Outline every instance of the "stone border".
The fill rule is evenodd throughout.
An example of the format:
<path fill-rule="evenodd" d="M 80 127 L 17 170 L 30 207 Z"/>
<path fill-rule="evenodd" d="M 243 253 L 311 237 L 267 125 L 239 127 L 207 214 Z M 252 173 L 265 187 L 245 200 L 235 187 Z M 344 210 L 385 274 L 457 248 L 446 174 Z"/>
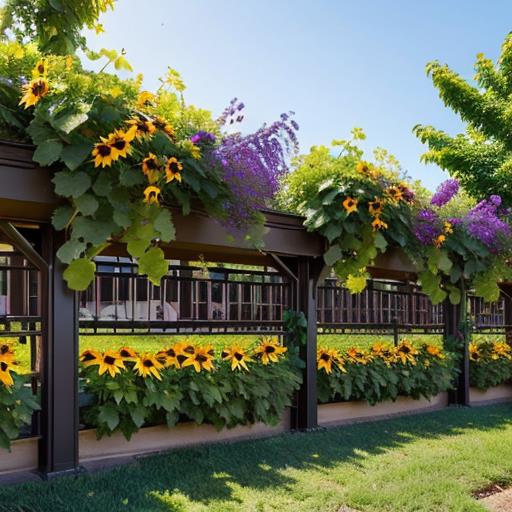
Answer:
<path fill-rule="evenodd" d="M 502 384 L 502 385 L 490 388 L 485 391 L 472 387 L 470 389 L 470 405 L 472 406 L 489 405 L 494 403 L 498 403 L 512 401 L 512 385 L 508 384 Z"/>
<path fill-rule="evenodd" d="M 371 406 L 366 401 L 357 401 L 322 404 L 318 405 L 318 420 L 319 426 L 334 426 L 360 422 L 384 419 L 391 417 L 425 412 L 442 409 L 448 405 L 448 393 L 441 393 L 429 400 L 422 398 L 417 400 L 409 397 L 398 397 L 396 401 L 387 401 Z"/>
<path fill-rule="evenodd" d="M 38 468 L 38 445 L 39 437 L 33 437 L 16 440 L 11 443 L 11 452 L 0 448 L 0 475 L 8 474 L 23 471 L 32 471 Z"/>

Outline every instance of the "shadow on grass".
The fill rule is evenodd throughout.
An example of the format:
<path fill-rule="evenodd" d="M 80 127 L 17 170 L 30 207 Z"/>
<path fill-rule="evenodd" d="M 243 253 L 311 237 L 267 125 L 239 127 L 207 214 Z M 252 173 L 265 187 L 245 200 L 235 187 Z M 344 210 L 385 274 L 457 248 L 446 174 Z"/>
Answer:
<path fill-rule="evenodd" d="M 232 489 L 233 484 L 270 493 L 276 488 L 289 489 L 297 482 L 293 477 L 283 474 L 283 469 L 326 471 L 342 462 L 358 466 L 367 455 L 376 455 L 422 438 L 434 439 L 449 436 L 459 436 L 471 429 L 488 430 L 512 424 L 512 405 L 499 405 L 480 408 L 452 408 L 437 412 L 371 423 L 360 424 L 306 433 L 293 433 L 256 441 L 207 446 L 178 450 L 166 454 L 143 458 L 132 464 L 106 472 L 0 489 L 0 511 L 39 512 L 81 511 L 102 512 L 130 511 L 137 512 L 167 512 L 188 510 L 186 504 L 191 502 L 207 505 L 213 501 L 225 501 L 235 510 L 241 509 Z"/>

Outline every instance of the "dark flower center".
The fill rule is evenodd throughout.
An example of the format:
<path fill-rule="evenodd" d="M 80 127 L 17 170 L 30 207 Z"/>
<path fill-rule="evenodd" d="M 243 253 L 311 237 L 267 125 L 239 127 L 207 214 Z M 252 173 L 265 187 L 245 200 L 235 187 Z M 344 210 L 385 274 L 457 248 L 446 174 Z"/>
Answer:
<path fill-rule="evenodd" d="M 187 358 L 187 357 L 182 355 L 178 355 L 177 358 L 179 364 L 182 364 Z"/>
<path fill-rule="evenodd" d="M 104 359 L 104 363 L 108 365 L 113 365 L 115 362 L 115 358 L 111 356 L 105 356 Z"/>
<path fill-rule="evenodd" d="M 8 367 L 7 363 L 3 362 L 0 363 L 0 368 L 3 372 L 7 371 Z"/>
<path fill-rule="evenodd" d="M 167 350 L 166 354 L 170 357 L 176 357 L 176 353 L 175 353 L 174 349 L 170 348 L 172 349 Z"/>
<path fill-rule="evenodd" d="M 275 347 L 271 346 L 266 346 L 265 348 L 265 352 L 266 354 L 270 354 L 275 352 Z"/>
<path fill-rule="evenodd" d="M 131 357 L 131 354 L 126 350 L 122 350 L 120 353 L 122 357 Z"/>
<path fill-rule="evenodd" d="M 194 348 L 191 344 L 183 349 L 183 352 L 190 354 L 194 354 Z"/>
<path fill-rule="evenodd" d="M 147 359 L 143 361 L 143 366 L 148 367 L 146 368 L 150 368 L 154 366 L 154 364 L 151 360 Z"/>
<path fill-rule="evenodd" d="M 410 351 L 409 347 L 405 346 L 401 347 L 400 351 L 406 354 L 410 352 Z"/>
<path fill-rule="evenodd" d="M 0 347 L 0 354 L 5 354 L 9 352 L 9 345 L 5 345 L 5 344 Z"/>
<path fill-rule="evenodd" d="M 45 86 L 44 82 L 38 82 L 32 85 L 32 94 L 35 96 L 39 96 L 45 93 Z"/>
<path fill-rule="evenodd" d="M 97 146 L 98 154 L 99 152 L 100 156 L 105 157 L 109 156 L 111 153 L 111 147 L 105 144 L 104 144 Z"/>
<path fill-rule="evenodd" d="M 196 360 L 201 363 L 203 363 L 207 361 L 208 359 L 207 357 L 201 354 L 197 354 L 196 356 Z"/>
<path fill-rule="evenodd" d="M 244 357 L 243 354 L 236 352 L 233 357 L 237 360 L 239 361 L 243 360 Z"/>
<path fill-rule="evenodd" d="M 113 144 L 113 145 L 117 150 L 121 151 L 125 149 L 127 145 L 127 142 L 123 139 L 117 139 Z"/>
<path fill-rule="evenodd" d="M 158 168 L 158 166 L 156 161 L 154 158 L 150 158 L 145 161 L 146 167 L 151 170 L 154 170 Z"/>
<path fill-rule="evenodd" d="M 82 360 L 84 362 L 90 361 L 95 359 L 95 356 L 91 353 L 87 353 L 83 355 Z"/>
<path fill-rule="evenodd" d="M 330 360 L 330 356 L 327 354 L 325 353 L 321 355 L 320 359 L 324 361 L 328 361 Z"/>

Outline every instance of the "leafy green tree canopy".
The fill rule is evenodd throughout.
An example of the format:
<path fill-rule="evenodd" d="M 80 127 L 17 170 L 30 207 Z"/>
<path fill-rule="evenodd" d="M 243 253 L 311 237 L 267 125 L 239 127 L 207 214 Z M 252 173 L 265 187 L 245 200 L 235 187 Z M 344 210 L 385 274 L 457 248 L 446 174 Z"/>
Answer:
<path fill-rule="evenodd" d="M 62 55 L 73 55 L 77 49 L 85 49 L 85 39 L 80 32 L 85 28 L 96 28 L 97 32 L 103 29 L 97 23 L 100 14 L 109 8 L 113 8 L 114 0 L 6 0 L 4 7 L 0 10 L 0 32 L 5 36 L 7 32 L 12 33 L 17 40 L 22 43 L 35 42 L 41 52 Z"/>
<path fill-rule="evenodd" d="M 503 43 L 500 56 L 496 64 L 482 54 L 478 54 L 475 67 L 474 85 L 446 66 L 436 61 L 427 64 L 427 73 L 432 79 L 444 104 L 458 114 L 467 125 L 466 133 L 452 137 L 445 132 L 430 126 L 418 125 L 413 129 L 422 142 L 427 144 L 429 149 L 422 157 L 423 161 L 437 164 L 459 180 L 464 188 L 476 199 L 482 199 L 492 194 L 501 194 L 505 204 L 512 204 L 511 172 L 512 168 L 512 107 L 511 97 L 512 91 L 512 32 Z"/>

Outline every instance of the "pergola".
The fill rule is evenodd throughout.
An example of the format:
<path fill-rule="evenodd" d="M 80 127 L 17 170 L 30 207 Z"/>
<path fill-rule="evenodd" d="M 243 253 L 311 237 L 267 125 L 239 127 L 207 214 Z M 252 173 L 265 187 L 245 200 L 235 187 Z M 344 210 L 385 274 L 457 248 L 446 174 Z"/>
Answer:
<path fill-rule="evenodd" d="M 59 200 L 53 193 L 51 169 L 37 167 L 32 161 L 32 147 L 10 142 L 0 142 L 0 242 L 9 241 L 39 272 L 39 301 L 41 320 L 42 373 L 41 377 L 42 401 L 39 470 L 47 476 L 75 470 L 78 466 L 78 438 L 79 416 L 78 389 L 78 310 L 76 294 L 68 289 L 62 277 L 64 267 L 56 258 L 56 252 L 63 239 L 62 234 L 54 231 L 50 222 L 52 213 Z M 173 214 L 176 230 L 176 240 L 162 247 L 168 259 L 187 260 L 196 259 L 202 254 L 207 261 L 272 266 L 292 284 L 292 308 L 304 313 L 308 321 L 307 343 L 302 352 L 305 364 L 303 384 L 297 399 L 296 413 L 292 415 L 292 427 L 298 429 L 311 429 L 317 426 L 316 357 L 317 342 L 316 323 L 316 283 L 329 272 L 323 261 L 325 242 L 323 238 L 304 229 L 302 218 L 284 213 L 265 211 L 264 249 L 256 250 L 243 241 L 233 243 L 229 241 L 226 231 L 218 222 L 197 210 L 184 217 L 177 209 Z M 377 260 L 371 271 L 373 277 L 408 281 L 416 279 L 415 269 L 403 253 L 390 252 Z M 468 404 L 468 359 L 466 355 L 458 388 L 451 400 L 464 404 Z M 457 307 L 445 304 L 445 334 L 454 334 L 458 332 Z M 114 241 L 103 254 L 118 256 L 127 256 L 124 244 Z"/>

